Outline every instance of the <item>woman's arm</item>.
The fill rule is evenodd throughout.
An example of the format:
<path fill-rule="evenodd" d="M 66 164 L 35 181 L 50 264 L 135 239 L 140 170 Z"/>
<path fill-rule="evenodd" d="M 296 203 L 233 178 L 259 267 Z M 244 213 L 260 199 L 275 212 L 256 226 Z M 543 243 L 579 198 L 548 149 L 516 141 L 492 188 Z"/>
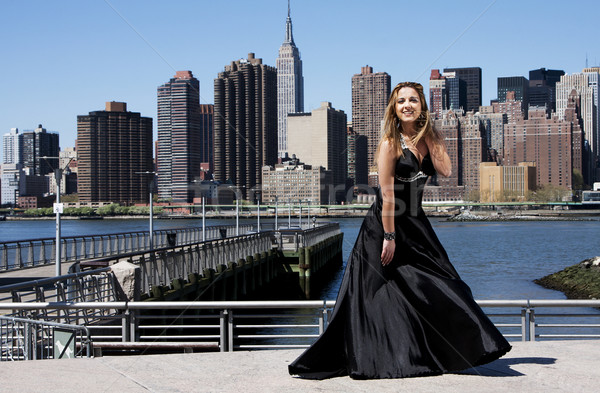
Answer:
<path fill-rule="evenodd" d="M 445 177 L 449 177 L 452 173 L 452 164 L 446 148 L 444 143 L 440 140 L 439 142 L 430 137 L 425 138 L 428 149 L 436 172 Z"/>
<path fill-rule="evenodd" d="M 394 181 L 395 167 L 398 153 L 391 145 L 388 141 L 384 141 L 381 145 L 378 160 L 378 167 L 379 183 L 382 196 L 382 213 L 381 213 L 384 232 L 394 232 L 394 210 L 395 206 L 394 185 Z M 395 251 L 395 240 L 384 240 L 381 257 L 382 264 L 385 266 L 391 262 Z"/>

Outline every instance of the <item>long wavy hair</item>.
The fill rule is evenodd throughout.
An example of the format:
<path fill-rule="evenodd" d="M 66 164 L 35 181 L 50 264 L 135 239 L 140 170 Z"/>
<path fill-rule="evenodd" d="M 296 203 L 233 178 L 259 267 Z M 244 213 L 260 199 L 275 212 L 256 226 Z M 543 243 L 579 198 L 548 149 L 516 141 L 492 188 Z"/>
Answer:
<path fill-rule="evenodd" d="M 384 126 L 383 133 L 378 146 L 375 158 L 377 165 L 377 161 L 382 143 L 388 141 L 392 147 L 398 152 L 399 156 L 403 155 L 401 144 L 401 140 L 402 124 L 396 113 L 396 102 L 399 91 L 405 87 L 413 88 L 418 94 L 421 105 L 421 113 L 416 121 L 417 133 L 411 137 L 413 144 L 416 146 L 422 138 L 429 137 L 437 145 L 443 144 L 443 140 L 440 134 L 434 129 L 433 124 L 424 94 L 422 85 L 415 82 L 402 82 L 397 84 L 390 95 L 384 117 Z"/>

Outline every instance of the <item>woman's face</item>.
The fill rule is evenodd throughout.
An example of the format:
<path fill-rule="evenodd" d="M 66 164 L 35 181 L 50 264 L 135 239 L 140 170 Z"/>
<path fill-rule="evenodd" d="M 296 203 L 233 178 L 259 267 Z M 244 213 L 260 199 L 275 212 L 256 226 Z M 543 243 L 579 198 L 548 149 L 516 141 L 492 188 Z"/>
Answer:
<path fill-rule="evenodd" d="M 396 99 L 396 114 L 402 123 L 414 123 L 419 117 L 421 115 L 422 107 L 421 101 L 418 93 L 413 87 L 403 87 L 398 92 Z"/>

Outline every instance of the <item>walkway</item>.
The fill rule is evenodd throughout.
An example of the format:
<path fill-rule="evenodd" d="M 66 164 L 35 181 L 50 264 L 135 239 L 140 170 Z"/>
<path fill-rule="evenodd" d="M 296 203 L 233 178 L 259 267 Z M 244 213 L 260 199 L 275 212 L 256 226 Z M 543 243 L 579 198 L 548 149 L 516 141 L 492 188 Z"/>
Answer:
<path fill-rule="evenodd" d="M 0 365 L 0 375 L 3 391 L 35 392 L 46 391 L 79 392 L 300 392 L 322 391 L 327 392 L 506 392 L 597 392 L 600 379 L 600 340 L 590 341 L 568 341 L 516 342 L 512 351 L 503 358 L 492 363 L 463 373 L 429 377 L 389 380 L 375 380 L 359 381 L 344 377 L 321 381 L 305 380 L 290 377 L 287 372 L 287 366 L 302 350 L 275 350 L 240 352 L 155 355 L 124 357 L 105 357 L 90 359 L 48 360 L 8 363 Z"/>

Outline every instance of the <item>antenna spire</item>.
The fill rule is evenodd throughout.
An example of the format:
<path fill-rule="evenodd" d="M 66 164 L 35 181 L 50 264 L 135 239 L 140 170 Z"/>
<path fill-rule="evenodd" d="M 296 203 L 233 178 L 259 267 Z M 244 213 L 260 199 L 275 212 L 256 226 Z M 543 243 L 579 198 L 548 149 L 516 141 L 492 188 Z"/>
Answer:
<path fill-rule="evenodd" d="M 285 42 L 288 43 L 294 44 L 292 30 L 292 23 L 290 13 L 290 0 L 288 0 L 288 15 L 286 21 L 286 33 Z"/>

